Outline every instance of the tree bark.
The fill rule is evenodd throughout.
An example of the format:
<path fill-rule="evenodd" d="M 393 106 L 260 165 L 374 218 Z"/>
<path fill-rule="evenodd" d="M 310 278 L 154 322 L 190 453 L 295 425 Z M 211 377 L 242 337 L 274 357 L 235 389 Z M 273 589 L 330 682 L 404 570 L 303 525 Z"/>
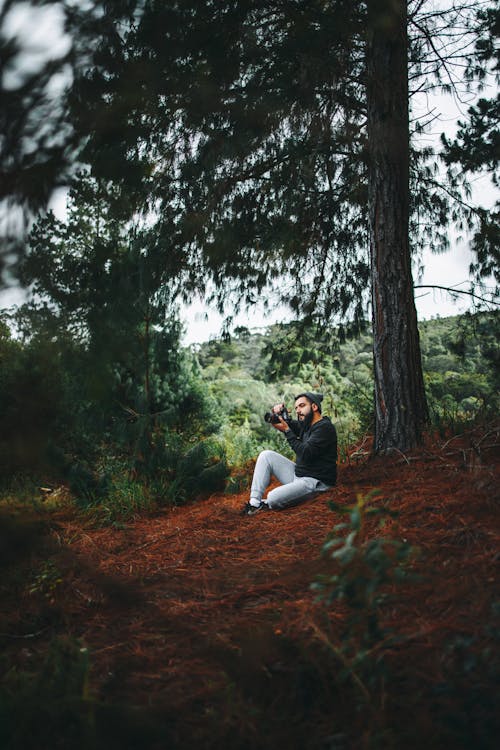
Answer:
<path fill-rule="evenodd" d="M 409 149 L 407 5 L 406 0 L 369 0 L 368 5 L 367 81 L 370 233 L 375 401 L 375 452 L 402 451 L 415 447 L 422 441 L 422 429 L 428 417 L 422 369 L 409 246 Z"/>

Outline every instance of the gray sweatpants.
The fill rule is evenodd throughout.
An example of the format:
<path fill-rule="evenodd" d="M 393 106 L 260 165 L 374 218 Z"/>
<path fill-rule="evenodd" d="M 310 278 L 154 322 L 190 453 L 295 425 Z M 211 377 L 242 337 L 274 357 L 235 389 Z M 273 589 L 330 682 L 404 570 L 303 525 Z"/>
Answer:
<path fill-rule="evenodd" d="M 250 495 L 251 499 L 261 500 L 273 476 L 283 485 L 270 491 L 267 495 L 267 503 L 271 509 L 281 509 L 311 498 L 319 493 L 331 488 L 319 480 L 311 477 L 295 477 L 295 463 L 277 452 L 270 450 L 264 450 L 259 454 L 254 471 Z"/>

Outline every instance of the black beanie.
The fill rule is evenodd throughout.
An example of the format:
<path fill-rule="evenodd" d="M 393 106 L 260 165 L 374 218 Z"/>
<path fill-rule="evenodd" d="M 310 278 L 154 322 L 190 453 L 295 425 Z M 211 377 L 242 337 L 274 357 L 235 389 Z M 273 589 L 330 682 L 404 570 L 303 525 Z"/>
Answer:
<path fill-rule="evenodd" d="M 303 392 L 295 396 L 295 402 L 300 396 L 305 396 L 308 400 L 317 405 L 320 412 L 321 412 L 321 403 L 323 400 L 323 394 L 319 393 L 307 392 Z"/>

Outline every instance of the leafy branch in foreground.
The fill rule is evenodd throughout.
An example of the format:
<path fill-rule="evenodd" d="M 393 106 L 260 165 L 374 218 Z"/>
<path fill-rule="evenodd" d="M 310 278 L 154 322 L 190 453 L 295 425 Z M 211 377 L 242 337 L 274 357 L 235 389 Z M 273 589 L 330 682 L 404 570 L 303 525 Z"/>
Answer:
<path fill-rule="evenodd" d="M 336 601 L 344 603 L 347 608 L 347 614 L 339 648 L 329 640 L 329 645 L 344 666 L 343 677 L 349 677 L 360 687 L 364 697 L 368 698 L 368 691 L 362 679 L 363 667 L 370 666 L 370 680 L 375 683 L 378 677 L 383 678 L 385 671 L 381 650 L 395 640 L 381 622 L 382 607 L 389 601 L 389 587 L 409 579 L 408 564 L 415 550 L 407 541 L 386 537 L 367 538 L 366 524 L 373 519 L 380 519 L 379 527 L 384 526 L 387 519 L 396 519 L 397 512 L 374 502 L 378 493 L 375 489 L 366 496 L 358 495 L 355 503 L 346 507 L 330 502 L 330 509 L 348 516 L 348 520 L 337 524 L 329 535 L 321 551 L 335 563 L 333 572 L 318 576 L 312 587 L 318 594 L 318 599 L 328 605 Z"/>

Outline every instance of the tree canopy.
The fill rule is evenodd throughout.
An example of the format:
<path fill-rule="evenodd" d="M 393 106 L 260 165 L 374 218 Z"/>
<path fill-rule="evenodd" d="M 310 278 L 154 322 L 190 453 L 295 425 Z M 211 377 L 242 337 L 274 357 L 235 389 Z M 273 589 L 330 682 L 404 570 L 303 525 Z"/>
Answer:
<path fill-rule="evenodd" d="M 301 316 L 308 315 L 326 321 L 338 312 L 348 317 L 362 316 L 369 277 L 367 218 L 366 59 L 367 20 L 365 3 L 329 2 L 276 3 L 255 1 L 166 4 L 153 2 L 137 4 L 134 22 L 119 34 L 105 35 L 93 70 L 80 80 L 74 91 L 74 106 L 83 132 L 92 134 L 86 153 L 99 171 L 139 192 L 156 217 L 154 240 L 166 263 L 173 257 L 179 273 L 184 273 L 186 286 L 203 288 L 208 275 L 218 283 L 220 298 L 252 303 L 268 285 L 270 301 L 285 301 Z M 476 33 L 474 3 L 449 4 L 439 11 L 428 3 L 412 2 L 408 4 L 410 98 L 423 89 L 457 84 L 453 65 L 471 58 Z M 438 186 L 434 169 L 436 156 L 413 143 L 410 167 L 411 191 L 410 238 L 414 251 L 423 245 L 446 246 L 448 221 L 458 217 L 460 203 L 450 200 L 451 186 Z M 411 122 L 413 134 L 423 127 L 422 120 Z"/>
<path fill-rule="evenodd" d="M 90 41 L 85 65 L 77 67 L 68 102 L 74 136 L 82 145 L 79 157 L 107 194 L 118 232 L 114 238 L 93 245 L 92 265 L 110 261 L 124 234 L 133 233 L 141 262 L 157 293 L 189 300 L 193 292 L 213 289 L 221 310 L 262 300 L 268 306 L 285 302 L 301 320 L 325 327 L 342 318 L 361 325 L 372 300 L 377 408 L 381 450 L 408 447 L 418 442 L 426 412 L 413 295 L 412 256 L 424 247 L 446 248 L 450 220 L 476 224 L 477 276 L 490 272 L 495 257 L 490 226 L 464 198 L 464 177 L 450 171 L 447 184 L 438 174 L 437 155 L 417 142 L 426 120 L 412 117 L 412 99 L 417 93 L 458 86 L 458 66 L 464 65 L 471 86 L 478 75 L 477 67 L 493 58 L 494 5 L 450 2 L 438 6 L 422 0 L 361 2 L 296 0 L 285 4 L 271 0 L 224 0 L 167 4 L 150 0 L 96 3 L 82 9 L 67 5 L 67 27 L 75 39 Z M 94 289 L 82 254 L 70 261 L 82 274 L 82 283 L 75 282 L 75 299 L 85 300 L 85 286 Z M 120 307 L 121 284 L 113 284 L 105 308 Z M 413 415 L 414 424 L 403 426 L 402 415 Z M 58 296 L 62 289 L 46 286 L 44 292 Z M 98 302 L 87 294 L 88 314 Z M 35 254 L 42 269 L 42 245 Z M 83 60 L 82 43 L 74 43 Z"/>

